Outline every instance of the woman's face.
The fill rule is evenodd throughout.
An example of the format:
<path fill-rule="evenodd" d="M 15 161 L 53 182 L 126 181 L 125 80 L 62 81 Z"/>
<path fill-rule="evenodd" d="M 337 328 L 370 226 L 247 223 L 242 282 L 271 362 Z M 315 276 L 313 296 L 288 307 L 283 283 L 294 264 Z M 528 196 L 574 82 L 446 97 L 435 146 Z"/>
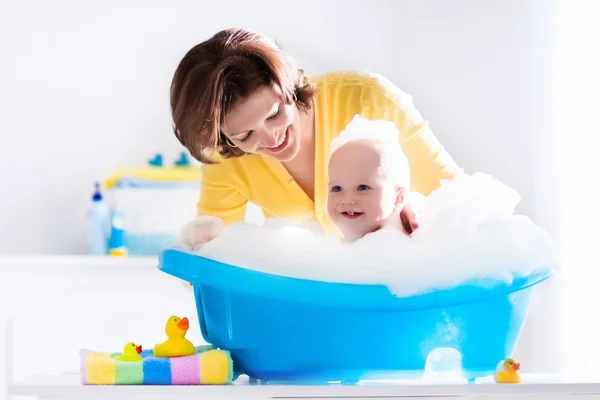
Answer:
<path fill-rule="evenodd" d="M 286 104 L 274 88 L 265 86 L 238 103 L 226 114 L 221 129 L 224 135 L 228 137 L 232 143 L 246 153 L 259 154 L 266 154 L 282 162 L 290 161 L 295 158 L 299 151 L 301 143 L 301 131 L 299 111 L 295 104 Z"/>

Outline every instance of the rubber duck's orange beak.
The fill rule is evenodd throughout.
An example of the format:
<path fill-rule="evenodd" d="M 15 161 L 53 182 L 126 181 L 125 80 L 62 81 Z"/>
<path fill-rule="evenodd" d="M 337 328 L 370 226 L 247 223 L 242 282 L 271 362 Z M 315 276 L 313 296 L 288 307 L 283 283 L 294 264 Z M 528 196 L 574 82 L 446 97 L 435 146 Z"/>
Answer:
<path fill-rule="evenodd" d="M 520 363 L 515 363 L 513 367 L 513 368 L 515 371 L 519 371 L 520 369 Z"/>
<path fill-rule="evenodd" d="M 181 329 L 181 330 L 185 330 L 185 331 L 189 329 L 189 321 L 187 317 L 182 318 L 177 324 L 177 327 Z"/>
<path fill-rule="evenodd" d="M 136 350 L 137 354 L 141 354 L 142 350 L 142 346 L 141 345 L 137 345 L 139 346 L 136 346 Z"/>

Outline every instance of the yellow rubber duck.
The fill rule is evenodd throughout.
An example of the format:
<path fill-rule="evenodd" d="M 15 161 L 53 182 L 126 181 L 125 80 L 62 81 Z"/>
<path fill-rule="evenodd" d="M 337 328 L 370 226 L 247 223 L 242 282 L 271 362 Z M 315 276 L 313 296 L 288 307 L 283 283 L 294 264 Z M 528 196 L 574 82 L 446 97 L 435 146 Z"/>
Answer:
<path fill-rule="evenodd" d="M 186 333 L 189 328 L 189 321 L 187 317 L 181 318 L 177 316 L 173 315 L 168 320 L 166 324 L 165 330 L 168 340 L 160 344 L 155 345 L 154 350 L 154 357 L 174 357 L 191 355 L 195 353 L 195 346 L 190 341 L 185 338 Z"/>
<path fill-rule="evenodd" d="M 498 383 L 521 383 L 521 378 L 519 373 L 520 367 L 520 363 L 516 362 L 513 358 L 509 358 L 499 364 L 496 370 L 495 377 L 495 381 Z"/>
<path fill-rule="evenodd" d="M 126 362 L 133 362 L 142 361 L 143 358 L 140 355 L 142 351 L 142 347 L 140 344 L 139 346 L 132 342 L 128 342 L 124 347 L 123 353 L 115 358 L 115 359 Z"/>

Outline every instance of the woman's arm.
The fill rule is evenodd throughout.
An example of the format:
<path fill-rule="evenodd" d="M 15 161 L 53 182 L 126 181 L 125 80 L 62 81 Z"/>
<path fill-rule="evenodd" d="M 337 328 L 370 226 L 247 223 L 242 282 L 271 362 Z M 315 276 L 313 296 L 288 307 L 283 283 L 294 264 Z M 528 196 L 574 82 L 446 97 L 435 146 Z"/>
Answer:
<path fill-rule="evenodd" d="M 219 164 L 203 165 L 202 170 L 200 196 L 197 206 L 197 218 L 183 225 L 180 232 L 180 241 L 189 246 L 195 251 L 209 241 L 219 236 L 227 225 L 244 220 L 248 200 L 242 189 L 243 186 L 237 185 L 232 169 Z"/>
<path fill-rule="evenodd" d="M 243 221 L 245 217 L 248 199 L 244 185 L 234 176 L 236 175 L 232 168 L 228 168 L 228 161 L 223 161 L 222 164 L 203 165 L 199 200 L 197 204 L 197 216 L 214 216 L 222 219 L 225 225 Z"/>
<path fill-rule="evenodd" d="M 400 143 L 407 157 L 411 171 L 411 190 L 427 195 L 440 186 L 442 180 L 451 180 L 458 175 L 465 172 L 458 166 L 432 132 L 426 120 L 424 120 L 414 105 L 411 96 L 398 89 L 391 81 L 380 75 L 374 75 L 369 84 L 363 91 L 363 105 L 365 109 L 365 115 L 372 119 L 385 119 L 394 122 L 400 133 Z"/>

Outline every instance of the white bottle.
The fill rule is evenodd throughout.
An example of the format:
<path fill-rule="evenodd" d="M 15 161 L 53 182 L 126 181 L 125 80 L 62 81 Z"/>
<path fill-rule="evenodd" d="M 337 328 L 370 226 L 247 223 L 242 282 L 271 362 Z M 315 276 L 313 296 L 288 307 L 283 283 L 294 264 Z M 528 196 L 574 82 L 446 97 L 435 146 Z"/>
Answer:
<path fill-rule="evenodd" d="M 95 183 L 95 190 L 87 210 L 88 232 L 88 254 L 93 255 L 106 255 L 107 251 L 109 232 L 109 211 L 100 190 L 100 183 Z"/>

